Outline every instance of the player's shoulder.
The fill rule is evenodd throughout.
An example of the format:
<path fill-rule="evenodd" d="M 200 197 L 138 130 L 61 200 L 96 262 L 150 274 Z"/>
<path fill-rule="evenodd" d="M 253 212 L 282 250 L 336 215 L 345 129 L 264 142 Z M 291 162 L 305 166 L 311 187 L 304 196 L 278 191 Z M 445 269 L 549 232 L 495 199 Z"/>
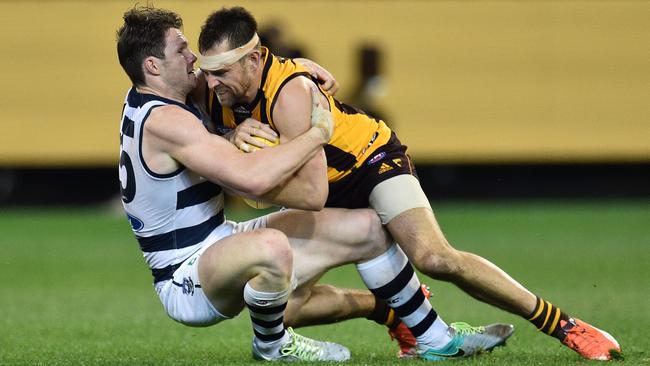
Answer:
<path fill-rule="evenodd" d="M 144 127 L 146 131 L 162 136 L 172 136 L 182 130 L 198 128 L 203 128 L 201 120 L 193 113 L 179 105 L 171 104 L 162 105 L 152 110 Z"/>
<path fill-rule="evenodd" d="M 269 67 L 264 76 L 265 92 L 267 92 L 267 97 L 272 96 L 277 93 L 282 91 L 290 84 L 295 83 L 295 79 L 303 79 L 303 76 L 309 77 L 309 74 L 303 66 L 290 59 L 286 59 L 275 56 L 273 56 L 271 64 L 268 65 L 269 60 L 265 61 L 265 68 Z"/>
<path fill-rule="evenodd" d="M 169 104 L 164 104 L 154 109 L 153 109 L 152 113 L 159 113 L 161 112 L 175 114 L 175 113 L 179 115 L 186 114 L 193 115 L 188 109 L 188 107 L 184 107 L 183 105 L 175 103 L 167 103 Z"/>
<path fill-rule="evenodd" d="M 299 99 L 307 99 L 311 97 L 311 88 L 314 83 L 311 79 L 304 77 L 296 77 L 287 81 L 280 91 L 279 89 L 276 97 L 277 103 L 283 104 L 284 103 L 290 103 L 297 98 Z"/>
<path fill-rule="evenodd" d="M 278 117 L 282 116 L 288 118 L 293 117 L 297 117 L 297 113 L 306 112 L 308 106 L 311 111 L 311 92 L 310 85 L 311 81 L 305 78 L 299 77 L 288 81 L 278 93 L 274 99 L 271 107 L 271 111 L 274 121 Z"/>
<path fill-rule="evenodd" d="M 148 120 L 155 121 L 160 121 L 164 122 L 171 121 L 193 121 L 198 120 L 197 116 L 191 112 L 187 109 L 179 105 L 175 104 L 165 104 L 167 105 L 162 105 L 156 108 L 152 109 Z"/>

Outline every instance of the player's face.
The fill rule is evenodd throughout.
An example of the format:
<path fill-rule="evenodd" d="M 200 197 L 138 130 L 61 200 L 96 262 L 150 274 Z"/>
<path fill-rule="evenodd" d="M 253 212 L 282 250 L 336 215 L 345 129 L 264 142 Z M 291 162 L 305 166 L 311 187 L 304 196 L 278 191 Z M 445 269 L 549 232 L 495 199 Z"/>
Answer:
<path fill-rule="evenodd" d="M 231 107 L 237 104 L 250 102 L 246 99 L 247 91 L 251 88 L 252 82 L 252 74 L 250 71 L 247 59 L 248 54 L 238 61 L 232 64 L 217 70 L 204 70 L 208 87 L 214 91 L 221 105 Z M 212 48 L 204 53 L 206 55 L 215 55 L 228 50 L 225 45 L 221 44 Z"/>
<path fill-rule="evenodd" d="M 163 61 L 163 74 L 166 84 L 172 88 L 181 92 L 185 95 L 192 91 L 198 82 L 194 70 L 194 64 L 197 59 L 196 55 L 189 48 L 187 40 L 180 30 L 175 28 L 170 28 L 166 34 L 166 38 L 165 57 Z"/>

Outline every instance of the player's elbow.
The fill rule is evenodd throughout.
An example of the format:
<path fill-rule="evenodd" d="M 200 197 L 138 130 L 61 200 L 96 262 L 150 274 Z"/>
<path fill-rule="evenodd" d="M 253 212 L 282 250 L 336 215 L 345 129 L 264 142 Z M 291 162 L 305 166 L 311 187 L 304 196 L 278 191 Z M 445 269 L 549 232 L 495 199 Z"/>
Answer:
<path fill-rule="evenodd" d="M 258 197 L 262 196 L 274 188 L 278 184 L 267 176 L 259 175 L 248 178 L 245 184 L 244 191 L 249 194 L 253 196 Z"/>
<path fill-rule="evenodd" d="M 316 195 L 307 195 L 307 198 L 303 201 L 304 205 L 301 209 L 305 210 L 314 211 L 318 211 L 322 210 L 325 206 L 326 200 L 326 196 L 324 197 L 319 197 L 321 196 L 314 194 Z"/>
<path fill-rule="evenodd" d="M 306 191 L 304 195 L 304 206 L 303 210 L 318 211 L 322 210 L 325 206 L 329 192 L 328 189 L 328 185 L 325 180 L 324 182 L 319 181 L 315 181 L 308 185 Z"/>

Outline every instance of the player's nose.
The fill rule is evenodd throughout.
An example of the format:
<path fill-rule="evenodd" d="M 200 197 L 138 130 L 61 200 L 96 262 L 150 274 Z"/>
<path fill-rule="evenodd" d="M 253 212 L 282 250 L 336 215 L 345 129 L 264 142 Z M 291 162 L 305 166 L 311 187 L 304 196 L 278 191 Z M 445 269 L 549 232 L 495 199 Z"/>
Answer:
<path fill-rule="evenodd" d="M 212 89 L 213 89 L 220 84 L 218 78 L 208 73 L 206 73 L 206 80 L 209 88 Z"/>
<path fill-rule="evenodd" d="M 189 63 L 193 65 L 197 60 L 197 57 L 195 53 L 191 51 L 189 52 L 190 56 L 188 60 Z"/>

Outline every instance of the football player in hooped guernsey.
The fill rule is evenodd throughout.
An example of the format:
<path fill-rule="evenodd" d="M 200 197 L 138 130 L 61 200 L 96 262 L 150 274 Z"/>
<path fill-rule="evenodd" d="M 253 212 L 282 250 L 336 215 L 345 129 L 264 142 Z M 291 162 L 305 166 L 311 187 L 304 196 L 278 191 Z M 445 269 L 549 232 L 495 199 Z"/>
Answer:
<path fill-rule="evenodd" d="M 498 324 L 473 329 L 463 324 L 447 326 L 440 320 L 421 290 L 419 281 L 405 255 L 392 241 L 373 210 L 328 209 L 316 212 L 288 210 L 237 223 L 227 220 L 224 213 L 224 190 L 257 198 L 288 179 L 306 162 L 319 153 L 332 136 L 332 114 L 323 108 L 317 91 L 310 92 L 310 105 L 305 115 L 311 126 L 287 143 L 252 154 L 243 154 L 224 138 L 210 133 L 203 123 L 201 114 L 188 97 L 198 82 L 193 68 L 196 58 L 181 30 L 183 21 L 176 13 L 162 9 L 135 6 L 124 14 L 124 23 L 117 32 L 118 60 L 132 83 L 123 103 L 120 134 L 120 179 L 123 205 L 144 258 L 154 278 L 154 287 L 164 309 L 172 319 L 189 326 L 209 326 L 233 317 L 245 309 L 249 310 L 253 336 L 252 348 L 255 359 L 270 361 L 344 361 L 350 358 L 350 351 L 342 345 L 310 339 L 294 332 L 284 321 L 290 302 L 300 302 L 299 293 L 308 292 L 321 275 L 331 268 L 354 262 L 367 285 L 391 296 L 392 306 L 400 306 L 400 314 L 418 329 L 420 337 L 429 345 L 450 344 L 437 350 L 440 358 L 449 355 L 470 355 L 502 345 L 512 333 L 512 325 Z M 345 290 L 327 294 L 340 305 L 328 309 L 338 316 L 347 315 Z M 366 291 L 365 302 L 372 303 L 373 297 Z"/>
<path fill-rule="evenodd" d="M 551 303 L 533 294 L 499 268 L 482 257 L 453 248 L 442 233 L 428 200 L 421 188 L 406 148 L 384 122 L 376 119 L 321 92 L 320 100 L 328 105 L 335 123 L 335 133 L 320 153 L 313 157 L 284 184 L 258 199 L 284 206 L 317 209 L 321 207 L 372 208 L 418 270 L 433 278 L 452 282 L 475 298 L 525 318 L 543 332 L 556 338 L 586 359 L 610 360 L 622 350 L 612 335 L 567 314 Z M 309 127 L 305 116 L 309 109 L 309 85 L 312 81 L 308 72 L 299 63 L 277 57 L 260 45 L 256 33 L 256 22 L 250 13 L 241 7 L 215 11 L 203 25 L 199 39 L 200 63 L 206 82 L 200 82 L 195 92 L 204 102 L 204 107 L 219 131 L 242 150 L 266 147 L 254 137 L 273 138 L 279 135 L 281 143 L 289 142 Z M 421 346 L 419 353 L 421 358 L 436 358 L 436 354 Z"/>

